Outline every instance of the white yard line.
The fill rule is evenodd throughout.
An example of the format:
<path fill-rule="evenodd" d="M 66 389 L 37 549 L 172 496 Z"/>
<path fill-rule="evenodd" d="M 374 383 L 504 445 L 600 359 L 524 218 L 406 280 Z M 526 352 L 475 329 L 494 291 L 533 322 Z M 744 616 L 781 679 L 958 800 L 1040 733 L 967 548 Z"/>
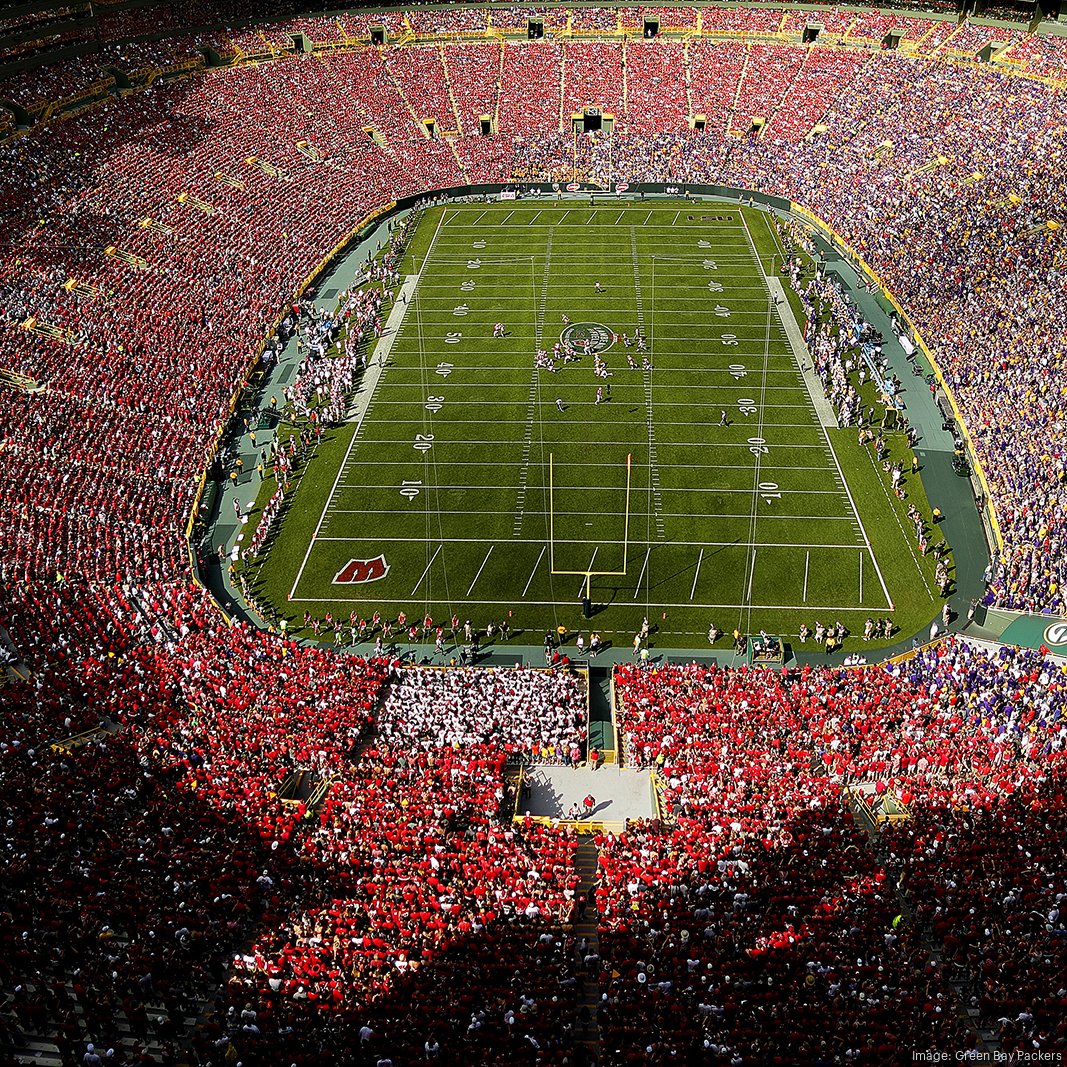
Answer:
<path fill-rule="evenodd" d="M 444 447 L 460 445 L 491 445 L 498 450 L 502 447 L 499 438 L 434 441 L 434 447 Z M 566 443 L 570 445 L 580 445 L 595 448 L 607 445 L 621 445 L 632 446 L 632 439 L 612 440 L 597 439 L 589 440 L 568 437 Z M 692 448 L 707 449 L 710 443 L 706 441 L 671 441 L 663 443 L 662 448 Z M 821 442 L 811 444 L 776 444 L 776 449 L 813 449 L 825 450 Z M 369 444 L 411 444 L 410 439 L 375 439 Z M 589 407 L 594 406 L 592 401 L 585 403 L 571 403 L 568 408 L 578 410 L 584 406 Z M 520 442 L 515 441 L 506 443 L 510 446 L 517 446 Z M 739 447 L 741 443 L 735 442 Z"/>
<path fill-rule="evenodd" d="M 848 523 L 855 528 L 855 520 L 849 516 L 843 515 L 824 516 L 818 515 L 784 515 L 776 513 L 773 517 L 766 517 L 765 521 L 795 520 L 810 523 Z M 474 509 L 450 509 L 445 517 L 497 516 L 512 515 L 512 510 L 490 509 L 482 507 Z M 332 513 L 337 515 L 396 515 L 396 508 L 374 509 L 365 507 L 358 508 L 336 508 Z M 604 518 L 604 510 L 588 511 L 561 510 L 557 506 L 554 510 L 555 516 Z M 693 513 L 666 511 L 665 517 L 687 519 L 708 519 L 707 511 Z M 751 519 L 751 511 L 732 513 L 716 511 L 714 517 L 724 519 Z M 550 512 L 546 510 L 528 509 L 527 514 L 534 517 L 547 516 Z M 318 540 L 331 540 L 327 535 L 322 535 Z M 338 540 L 358 540 L 359 538 L 345 537 Z M 854 549 L 862 547 L 854 542 L 850 547 Z M 748 490 L 743 490 L 743 494 L 748 496 Z M 743 541 L 744 546 L 753 542 Z M 514 543 L 520 543 L 520 539 L 514 539 Z M 710 543 L 702 541 L 697 544 Z M 616 492 L 623 491 L 619 487 Z"/>
<path fill-rule="evenodd" d="M 480 493 L 488 491 L 514 491 L 514 485 L 493 485 L 469 482 L 455 485 L 440 484 L 433 487 L 439 491 L 454 490 Z M 746 495 L 751 495 L 751 488 L 679 487 L 663 487 L 661 493 L 716 493 Z M 570 493 L 594 493 L 606 491 L 623 491 L 624 485 L 603 486 L 568 485 L 564 491 Z M 842 489 L 804 489 L 797 492 L 805 496 L 827 496 L 844 497 Z M 366 484 L 344 484 L 341 489 L 364 490 L 392 490 L 392 486 L 386 486 L 381 482 Z M 737 469 L 751 470 L 750 466 Z M 336 509 L 337 513 L 341 513 L 343 509 Z M 763 468 L 764 474 L 769 468 Z"/>
<path fill-rule="evenodd" d="M 749 464 L 686 464 L 687 470 L 717 471 L 752 470 Z M 606 463 L 558 460 L 553 464 L 557 469 L 565 467 L 618 469 L 618 463 Z M 408 466 L 410 461 L 381 459 L 363 460 L 357 459 L 350 462 L 349 467 L 370 466 L 376 468 L 389 465 L 399 465 Z M 777 463 L 764 465 L 763 472 L 778 471 L 812 471 L 811 466 L 803 464 L 794 466 Z M 479 460 L 478 466 L 505 466 L 510 468 L 514 465 L 511 461 L 493 460 Z M 342 486 L 342 488 L 366 488 L 369 486 L 353 483 Z M 531 467 L 546 467 L 547 465 L 536 461 L 531 463 Z M 370 487 L 379 488 L 382 484 L 379 482 Z"/>
<path fill-rule="evenodd" d="M 437 548 L 415 586 L 412 590 L 410 596 L 414 596 L 422 582 L 425 578 L 441 550 L 444 544 L 439 544 Z"/>
<path fill-rule="evenodd" d="M 469 597 L 489 558 L 490 557 L 495 546 L 491 544 L 487 553 L 484 559 L 468 589 L 466 595 Z"/>
<path fill-rule="evenodd" d="M 641 583 L 645 574 L 649 560 L 651 550 L 651 546 L 650 544 L 646 550 L 646 553 L 640 573 L 638 577 L 633 599 L 636 600 L 640 592 Z"/>
<path fill-rule="evenodd" d="M 695 428 L 708 426 L 707 422 L 673 421 L 659 421 L 659 427 Z M 774 429 L 800 429 L 815 430 L 815 424 L 810 421 L 801 423 L 772 423 Z M 375 426 L 410 426 L 412 421 L 405 419 L 383 419 L 378 416 L 375 420 Z M 501 419 L 491 418 L 493 426 L 527 426 L 528 419 Z M 452 425 L 469 425 L 470 419 L 461 420 L 456 418 L 446 419 L 439 418 L 434 422 L 437 429 Z M 598 427 L 636 427 L 633 421 L 625 420 L 605 420 L 597 423 Z M 546 410 L 554 410 L 555 404 L 542 401 L 539 406 Z M 504 402 L 497 406 L 515 406 L 510 402 Z M 735 424 L 744 428 L 744 424 L 739 422 Z"/>
<path fill-rule="evenodd" d="M 695 603 L 685 602 L 658 602 L 657 607 L 667 609 L 694 608 L 700 610 L 725 610 L 741 608 L 747 609 L 749 605 L 741 605 L 735 602 Z M 870 613 L 871 608 L 830 604 L 828 605 L 809 605 L 808 610 L 812 612 L 857 613 Z M 345 597 L 331 596 L 330 601 L 336 603 L 373 603 L 380 604 L 382 600 L 380 594 L 370 594 L 365 597 Z M 796 603 L 786 604 L 770 604 L 759 603 L 751 605 L 752 610 L 767 611 L 795 611 L 797 607 Z M 570 608 L 574 606 L 572 601 L 542 600 L 524 600 L 524 606 L 537 606 Z M 515 607 L 514 599 L 493 600 L 475 598 L 468 603 L 491 606 Z M 317 597 L 293 597 L 293 603 L 322 603 L 321 599 Z"/>
<path fill-rule="evenodd" d="M 807 591 L 809 571 L 810 561 L 810 551 L 806 551 L 805 556 L 805 565 L 802 598 L 802 602 L 806 603 L 807 599 Z"/>
<path fill-rule="evenodd" d="M 694 599 L 697 584 L 701 567 L 704 551 L 701 547 L 698 558 L 690 595 L 690 602 Z"/>
<path fill-rule="evenodd" d="M 521 598 L 524 600 L 540 564 L 548 547 L 543 545 L 525 586 Z M 527 543 L 534 543 L 532 542 L 524 542 Z"/>

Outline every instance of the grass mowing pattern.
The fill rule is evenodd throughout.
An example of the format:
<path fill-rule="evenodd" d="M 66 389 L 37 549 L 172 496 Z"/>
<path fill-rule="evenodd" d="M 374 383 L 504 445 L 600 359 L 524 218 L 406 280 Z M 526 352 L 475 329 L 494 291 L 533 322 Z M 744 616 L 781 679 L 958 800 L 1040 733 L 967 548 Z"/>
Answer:
<path fill-rule="evenodd" d="M 481 626 L 512 613 L 512 627 L 534 635 L 551 626 L 580 629 L 581 575 L 552 572 L 626 572 L 592 577 L 593 625 L 609 638 L 628 638 L 646 614 L 658 625 L 661 645 L 693 646 L 713 621 L 720 627 L 795 633 L 800 621 L 841 619 L 856 632 L 867 616 L 894 613 L 902 628 L 921 625 L 937 610 L 927 582 L 933 563 L 913 556 L 895 501 L 885 493 L 853 430 L 822 429 L 784 332 L 764 280 L 778 246 L 761 213 L 724 205 L 624 204 L 596 207 L 568 203 L 452 206 L 427 213 L 406 265 L 421 276 L 360 432 L 349 425 L 329 433 L 305 478 L 256 582 L 257 593 L 294 617 L 322 613 L 447 618 L 455 612 Z M 612 377 L 597 378 L 590 355 L 553 373 L 533 367 L 535 350 L 551 348 L 565 328 L 564 314 L 574 323 L 600 323 L 615 337 L 603 356 Z M 350 560 L 384 556 L 389 572 L 371 583 L 336 584 L 334 579 Z M 616 339 L 640 328 L 648 342 L 652 369 L 642 368 L 642 353 Z M 625 508 L 626 456 L 632 456 L 629 522 Z M 596 388 L 609 385 L 611 400 L 596 405 Z M 554 483 L 550 499 L 547 473 L 552 455 Z M 504 322 L 506 336 L 492 337 L 496 322 Z"/>

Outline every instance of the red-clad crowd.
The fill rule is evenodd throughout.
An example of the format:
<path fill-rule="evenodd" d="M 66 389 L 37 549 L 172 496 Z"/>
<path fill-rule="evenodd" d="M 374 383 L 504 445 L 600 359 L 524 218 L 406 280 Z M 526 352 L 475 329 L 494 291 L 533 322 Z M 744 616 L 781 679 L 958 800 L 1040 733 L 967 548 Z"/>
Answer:
<path fill-rule="evenodd" d="M 0 622 L 34 675 L 29 683 L 3 688 L 0 782 L 13 799 L 1 847 L 16 881 L 0 930 L 7 944 L 0 979 L 9 995 L 2 1037 L 16 1050 L 43 1036 L 72 1064 L 93 1044 L 126 1062 L 144 1057 L 174 1064 L 194 1050 L 204 1064 L 235 1055 L 250 1063 L 365 1063 L 370 1053 L 408 1063 L 435 1049 L 444 1061 L 563 1063 L 574 1046 L 573 942 L 562 930 L 576 902 L 575 837 L 533 824 L 512 826 L 515 802 L 511 766 L 535 746 L 561 750 L 574 738 L 585 692 L 566 672 L 455 672 L 445 701 L 435 685 L 444 674 L 400 669 L 224 625 L 206 600 L 180 585 L 148 592 L 130 587 L 87 599 L 75 585 L 40 588 L 23 584 L 4 597 Z M 30 637 L 30 620 L 41 613 L 55 618 L 54 628 Z"/>
<path fill-rule="evenodd" d="M 430 188 L 521 177 L 720 182 L 790 196 L 823 216 L 880 271 L 942 361 L 988 473 L 1007 549 L 989 570 L 990 602 L 1052 611 L 1064 609 L 1062 363 L 1066 321 L 1059 206 L 1065 193 L 1063 88 L 955 62 L 986 40 L 985 30 L 951 21 L 930 31 L 920 56 L 732 40 L 485 42 L 330 52 L 214 71 L 129 94 L 0 146 L 0 368 L 34 378 L 46 391 L 0 393 L 0 627 L 31 680 L 0 687 L 0 781 L 8 801 L 0 843 L 9 877 L 0 922 L 0 1039 L 12 1050 L 46 1034 L 65 1063 L 338 1064 L 580 1063 L 570 916 L 577 905 L 576 840 L 568 832 L 513 822 L 512 758 L 571 761 L 584 744 L 584 689 L 570 672 L 400 670 L 224 624 L 189 582 L 181 529 L 266 329 L 328 252 L 380 204 Z M 660 771 L 665 818 L 601 840 L 599 980 L 606 1059 L 618 1063 L 886 1062 L 916 1048 L 967 1048 L 990 1030 L 1005 1049 L 1060 1053 L 1067 1044 L 1063 836 L 1067 682 L 1061 665 L 1043 655 L 946 642 L 891 668 L 783 673 L 676 666 L 617 675 L 626 760 Z M 289 50 L 293 28 L 336 45 L 369 31 L 370 15 L 234 29 L 229 38 L 241 51 Z M 703 8 L 704 31 L 780 33 L 785 12 Z M 546 12 L 545 28 L 598 32 L 640 24 L 632 11 Z M 290 399 L 342 412 L 344 387 L 309 361 Z M 891 799 L 911 812 L 870 844 L 842 794 L 851 786 L 877 814 Z M 1064 52 L 1014 33 L 995 34 L 1025 65 L 1062 73 Z M 591 106 L 615 113 L 613 134 L 571 137 L 569 112 Z M 854 13 L 827 32 L 875 42 L 895 17 Z M 451 12 L 379 17 L 391 36 L 437 30 Z M 526 10 L 492 10 L 492 26 L 525 28 Z M 463 12 L 454 25 L 477 32 L 484 16 Z M 831 392 L 834 353 L 816 348 Z M 356 296 L 367 329 L 376 296 Z M 687 108 L 708 117 L 705 131 L 689 129 Z M 429 117 L 457 140 L 426 137 Z"/>

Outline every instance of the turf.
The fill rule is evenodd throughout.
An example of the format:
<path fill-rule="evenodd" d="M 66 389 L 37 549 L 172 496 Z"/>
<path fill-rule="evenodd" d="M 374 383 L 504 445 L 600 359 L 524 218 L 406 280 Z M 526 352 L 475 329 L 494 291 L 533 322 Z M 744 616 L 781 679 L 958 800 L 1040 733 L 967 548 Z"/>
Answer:
<path fill-rule="evenodd" d="M 512 627 L 536 635 L 550 627 L 581 628 L 580 599 L 588 571 L 596 616 L 592 623 L 607 639 L 628 639 L 645 614 L 659 627 L 659 644 L 692 647 L 714 621 L 720 628 L 795 633 L 801 621 L 841 621 L 857 632 L 867 616 L 893 615 L 902 630 L 917 629 L 938 609 L 929 587 L 933 563 L 912 551 L 902 504 L 885 491 L 885 478 L 849 430 L 822 429 L 780 320 L 763 278 L 781 261 L 781 249 L 761 212 L 703 204 L 576 204 L 570 203 L 448 206 L 427 213 L 403 269 L 420 276 L 364 420 L 328 432 L 304 475 L 255 581 L 256 594 L 289 616 L 371 614 L 470 618 L 477 625 L 510 616 Z M 533 365 L 537 348 L 551 349 L 565 328 L 563 318 L 602 325 L 616 338 L 603 356 L 612 377 L 597 378 L 589 355 L 552 373 Z M 381 556 L 389 568 L 383 577 L 355 585 L 334 582 L 348 562 Z M 642 368 L 642 353 L 616 339 L 639 329 L 648 340 L 651 369 Z M 610 400 L 595 404 L 596 388 L 609 385 Z M 927 510 L 916 479 L 908 492 Z M 505 324 L 505 337 L 491 336 L 497 321 Z"/>

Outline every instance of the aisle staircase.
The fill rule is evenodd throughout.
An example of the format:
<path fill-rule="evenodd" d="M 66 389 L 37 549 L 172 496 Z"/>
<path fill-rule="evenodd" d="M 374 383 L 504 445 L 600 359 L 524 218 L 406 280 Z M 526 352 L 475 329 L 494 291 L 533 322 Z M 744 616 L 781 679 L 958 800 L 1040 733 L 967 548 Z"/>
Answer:
<path fill-rule="evenodd" d="M 576 865 L 581 875 L 579 898 L 586 901 L 585 914 L 576 913 L 572 933 L 577 945 L 584 937 L 588 943 L 584 953 L 579 953 L 578 966 L 578 1041 L 588 1051 L 590 1063 L 600 1063 L 600 1036 L 598 1009 L 600 1000 L 598 916 L 594 892 L 599 880 L 599 853 L 592 836 L 586 834 L 581 837 L 576 856 Z M 598 962 L 587 970 L 584 966 L 584 957 L 588 955 L 596 955 Z"/>

